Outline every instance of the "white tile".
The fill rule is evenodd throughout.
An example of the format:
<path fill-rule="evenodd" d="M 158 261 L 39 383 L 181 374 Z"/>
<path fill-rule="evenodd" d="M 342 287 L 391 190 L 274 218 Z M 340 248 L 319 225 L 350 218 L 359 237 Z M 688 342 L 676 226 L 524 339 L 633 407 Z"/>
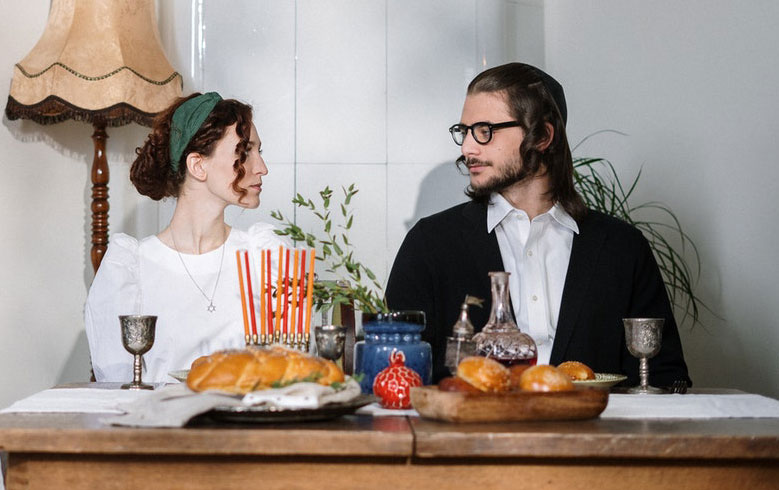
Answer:
<path fill-rule="evenodd" d="M 387 219 L 387 253 L 390 270 L 396 254 L 408 231 L 419 219 L 431 215 L 468 200 L 463 192 L 468 183 L 468 177 L 460 174 L 451 162 L 439 164 L 394 164 L 388 166 L 387 177 L 387 207 L 389 211 Z"/>
<path fill-rule="evenodd" d="M 295 78 L 295 2 L 281 2 L 273 0 L 256 1 L 204 2 L 205 39 L 204 76 L 203 89 L 219 91 L 224 97 L 235 98 L 254 106 L 254 120 L 263 143 L 265 157 L 270 161 L 289 163 L 294 162 Z"/>
<path fill-rule="evenodd" d="M 474 0 L 438 0 L 421 2 L 414 0 L 393 0 L 388 3 L 387 27 L 388 93 L 388 161 L 392 163 L 435 163 L 460 155 L 447 130 L 450 126 L 459 121 L 467 85 L 476 73 L 475 60 Z"/>
<path fill-rule="evenodd" d="M 387 268 L 386 237 L 386 166 L 382 165 L 353 164 L 347 165 L 317 164 L 298 164 L 297 169 L 297 191 L 313 201 L 320 210 L 323 204 L 318 193 L 328 185 L 334 191 L 330 206 L 334 226 L 342 222 L 339 204 L 343 199 L 342 188 L 354 183 L 360 191 L 353 197 L 350 208 L 354 210 L 354 218 L 352 227 L 348 233 L 349 240 L 354 244 L 354 258 L 370 268 L 383 286 L 386 282 Z M 317 236 L 323 236 L 321 221 L 307 210 L 300 210 L 297 215 L 297 225 Z"/>
<path fill-rule="evenodd" d="M 386 161 L 385 0 L 336 0 L 325 2 L 314 0 L 300 0 L 298 4 L 297 37 L 297 161 L 308 163 L 336 162 L 349 163 L 382 163 Z"/>
<path fill-rule="evenodd" d="M 191 42 L 192 30 L 192 2 L 179 1 L 169 2 L 157 2 L 158 10 L 158 25 L 160 36 L 160 40 L 168 60 L 176 71 L 182 75 L 184 93 L 189 93 L 200 88 L 194 78 L 192 51 L 194 47 Z"/>
<path fill-rule="evenodd" d="M 544 69 L 545 62 L 544 5 L 540 2 L 528 1 L 509 3 L 507 14 L 507 29 L 506 38 L 509 43 L 507 49 L 508 61 L 520 61 Z"/>
<path fill-rule="evenodd" d="M 513 31 L 513 27 L 509 22 L 513 9 L 514 4 L 503 0 L 478 0 L 476 4 L 475 26 L 476 32 L 476 65 L 479 71 L 515 60 L 509 59 L 510 45 L 512 41 L 509 37 L 509 33 Z"/>

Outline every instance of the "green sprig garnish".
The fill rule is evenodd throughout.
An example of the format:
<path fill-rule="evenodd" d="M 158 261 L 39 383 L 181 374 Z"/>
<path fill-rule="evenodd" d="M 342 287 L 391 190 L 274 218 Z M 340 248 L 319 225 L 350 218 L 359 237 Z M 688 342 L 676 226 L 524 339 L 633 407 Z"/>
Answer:
<path fill-rule="evenodd" d="M 343 199 L 336 207 L 338 211 L 332 212 L 331 203 L 334 193 L 328 186 L 318 193 L 321 201 L 320 206 L 298 193 L 291 202 L 300 209 L 307 209 L 320 221 L 322 234 L 318 237 L 312 233 L 305 231 L 277 210 L 271 211 L 271 217 L 281 222 L 283 227 L 275 231 L 278 235 L 287 236 L 296 242 L 302 242 L 313 248 L 318 246 L 322 249 L 315 259 L 324 262 L 326 271 L 336 276 L 336 281 L 317 281 L 312 289 L 316 307 L 325 311 L 338 305 L 353 305 L 364 312 L 373 313 L 390 311 L 383 296 L 383 289 L 373 272 L 354 257 L 353 245 L 348 236 L 348 231 L 353 227 L 354 215 L 350 206 L 352 198 L 359 192 L 353 183 L 348 188 L 342 187 Z"/>

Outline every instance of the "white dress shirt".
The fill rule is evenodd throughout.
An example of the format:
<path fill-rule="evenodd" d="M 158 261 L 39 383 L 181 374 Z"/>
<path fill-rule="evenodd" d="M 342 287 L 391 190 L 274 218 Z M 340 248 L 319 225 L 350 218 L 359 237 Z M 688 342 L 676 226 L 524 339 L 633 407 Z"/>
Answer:
<path fill-rule="evenodd" d="M 558 203 L 546 212 L 537 216 L 531 221 L 525 212 L 515 208 L 500 194 L 494 193 L 491 197 L 487 213 L 488 234 L 494 229 L 505 269 L 509 273 L 509 288 L 515 316 L 519 328 L 533 338 L 538 347 L 538 364 L 548 364 L 556 331 L 565 279 L 570 258 L 573 238 L 579 231 L 576 222 Z"/>

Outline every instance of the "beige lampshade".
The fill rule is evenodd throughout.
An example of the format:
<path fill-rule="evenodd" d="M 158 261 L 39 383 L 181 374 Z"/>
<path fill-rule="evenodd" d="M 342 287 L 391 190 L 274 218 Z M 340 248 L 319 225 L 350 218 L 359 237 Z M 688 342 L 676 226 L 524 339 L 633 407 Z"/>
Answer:
<path fill-rule="evenodd" d="M 45 125 L 71 119 L 93 122 L 100 119 L 110 126 L 118 126 L 132 122 L 150 126 L 153 117 L 181 94 L 182 76 L 173 69 L 163 52 L 157 28 L 154 0 L 52 0 L 47 26 L 41 38 L 29 54 L 15 66 L 6 112 L 9 119 L 26 118 Z"/>

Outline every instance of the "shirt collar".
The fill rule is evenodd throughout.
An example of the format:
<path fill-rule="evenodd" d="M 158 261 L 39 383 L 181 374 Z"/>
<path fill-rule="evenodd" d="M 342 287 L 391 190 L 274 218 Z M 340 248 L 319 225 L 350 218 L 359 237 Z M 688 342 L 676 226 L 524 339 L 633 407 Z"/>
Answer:
<path fill-rule="evenodd" d="M 490 197 L 489 203 L 487 209 L 487 232 L 491 233 L 510 213 L 519 211 L 510 204 L 503 196 L 498 193 L 493 193 Z M 543 214 L 548 214 L 561 225 L 577 234 L 580 233 L 576 222 L 563 208 L 559 203 L 555 203 L 551 209 Z"/>

